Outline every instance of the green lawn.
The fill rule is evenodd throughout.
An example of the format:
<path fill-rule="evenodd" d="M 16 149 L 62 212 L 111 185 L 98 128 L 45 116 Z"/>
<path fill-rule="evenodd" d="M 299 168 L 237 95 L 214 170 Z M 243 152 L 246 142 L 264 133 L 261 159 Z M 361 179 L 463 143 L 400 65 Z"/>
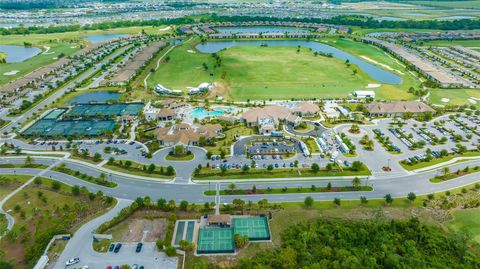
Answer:
<path fill-rule="evenodd" d="M 194 156 L 193 154 L 188 154 L 190 155 L 184 154 L 186 155 L 178 155 L 180 156 L 172 155 L 168 155 L 166 156 L 166 160 L 173 161 L 186 161 L 191 160 L 195 157 Z"/>
<path fill-rule="evenodd" d="M 218 53 L 222 62 L 221 67 L 214 68 L 214 58 L 209 54 L 202 54 L 195 50 L 196 40 L 183 43 L 169 54 L 170 60 L 161 64 L 158 70 L 148 78 L 150 88 L 158 83 L 173 89 L 185 90 L 189 86 L 196 86 L 202 82 L 216 82 L 220 84 L 215 94 L 229 97 L 236 100 L 259 99 L 266 99 L 313 98 L 346 97 L 354 90 L 364 88 L 370 83 L 377 83 L 362 71 L 353 65 L 348 67 L 342 60 L 323 56 L 315 56 L 308 48 L 302 48 L 298 53 L 296 47 L 258 47 L 240 46 L 227 49 Z M 417 80 L 411 75 L 405 72 L 404 68 L 382 51 L 374 47 L 352 40 L 333 38 L 327 38 L 320 41 L 328 41 L 328 44 L 354 54 L 358 57 L 363 56 L 403 72 L 402 77 L 404 81 L 401 85 L 383 85 L 379 88 L 374 89 L 379 97 L 389 99 L 410 99 L 414 97 L 405 91 L 411 86 L 418 86 Z M 207 65 L 208 69 L 203 68 L 203 62 Z M 353 75 L 353 69 L 359 72 Z"/>
<path fill-rule="evenodd" d="M 480 98 L 480 91 L 473 89 L 431 89 L 429 99 L 432 103 L 442 105 L 473 105 L 468 99 L 472 97 L 476 98 Z M 443 102 L 441 98 L 445 98 L 449 99 L 448 102 Z M 478 103 L 474 104 L 478 107 L 480 107 L 480 101 L 475 101 Z"/>
<path fill-rule="evenodd" d="M 235 135 L 236 136 L 245 136 L 254 135 L 256 134 L 253 129 L 246 127 L 242 125 L 238 125 L 229 129 L 224 132 L 224 138 L 220 139 L 215 142 L 215 146 L 205 146 L 204 148 L 208 151 L 209 151 L 214 155 L 219 155 L 222 149 L 227 153 L 225 154 L 230 154 L 230 146 L 233 144 Z"/>
<path fill-rule="evenodd" d="M 454 220 L 448 223 L 447 226 L 455 232 L 464 232 L 466 231 L 471 234 L 471 238 L 480 244 L 480 208 L 475 209 L 461 210 L 455 210 L 453 213 Z"/>

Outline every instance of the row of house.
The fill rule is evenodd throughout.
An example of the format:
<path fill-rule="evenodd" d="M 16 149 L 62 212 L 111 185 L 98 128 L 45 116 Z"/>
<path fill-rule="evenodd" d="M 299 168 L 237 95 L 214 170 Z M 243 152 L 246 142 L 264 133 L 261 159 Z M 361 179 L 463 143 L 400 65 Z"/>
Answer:
<path fill-rule="evenodd" d="M 415 116 L 420 113 L 430 112 L 434 114 L 435 110 L 426 104 L 422 102 L 416 101 L 399 101 L 397 102 L 391 102 L 387 103 L 377 102 L 373 102 L 366 105 L 367 112 L 372 116 L 390 117 L 401 116 L 405 113 L 411 113 Z"/>
<path fill-rule="evenodd" d="M 331 29 L 335 29 L 337 31 L 341 33 L 349 33 L 349 28 L 345 26 L 339 25 L 328 24 L 318 23 L 300 22 L 278 21 L 248 21 L 244 22 L 223 22 L 201 23 L 194 25 L 200 29 L 209 29 L 208 32 L 203 31 L 207 34 L 211 33 L 211 30 L 216 27 L 244 27 L 267 26 L 289 27 L 300 28 L 308 28 L 318 32 L 327 32 Z M 191 29 L 192 28 L 187 26 L 185 30 Z M 193 34 L 193 30 L 191 33 Z"/>
<path fill-rule="evenodd" d="M 5 85 L 0 88 L 0 102 L 7 104 L 12 102 L 22 97 L 33 90 L 45 90 L 55 88 L 61 83 L 85 70 L 92 64 L 99 61 L 103 58 L 117 49 L 139 38 L 139 36 L 129 36 L 127 37 L 117 38 L 93 44 L 89 44 L 69 57 L 62 58 L 51 64 L 39 68 Z"/>
<path fill-rule="evenodd" d="M 146 64 L 149 60 L 153 58 L 156 53 L 162 48 L 166 46 L 166 42 L 153 42 L 153 43 L 146 45 L 138 50 L 138 52 L 127 62 L 110 78 L 108 83 L 111 85 L 125 85 L 129 81 L 136 75 L 138 70 Z"/>
<path fill-rule="evenodd" d="M 458 77 L 442 67 L 428 60 L 423 58 L 414 52 L 407 49 L 401 46 L 385 41 L 375 38 L 365 37 L 367 38 L 362 38 L 363 42 L 375 45 L 381 48 L 394 55 L 402 61 L 412 66 L 412 68 L 422 74 L 430 80 L 438 84 L 443 88 L 452 88 L 467 87 L 470 85 L 466 81 Z"/>
<path fill-rule="evenodd" d="M 313 38 L 318 36 L 318 34 L 317 33 L 305 32 L 291 32 L 287 33 L 277 32 L 273 32 L 271 33 L 239 33 L 235 34 L 225 33 L 221 33 L 209 34 L 208 37 L 212 39 L 230 39 L 234 38 L 243 39 L 248 39 L 253 38 L 251 39 L 262 38 L 272 39 L 279 38 L 305 38 L 309 37 Z"/>

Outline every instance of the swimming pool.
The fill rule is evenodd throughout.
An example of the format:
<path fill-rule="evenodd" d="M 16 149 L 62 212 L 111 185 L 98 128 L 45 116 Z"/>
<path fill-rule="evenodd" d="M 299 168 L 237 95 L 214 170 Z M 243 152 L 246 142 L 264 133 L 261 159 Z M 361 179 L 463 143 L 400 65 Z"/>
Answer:
<path fill-rule="evenodd" d="M 191 118 L 202 119 L 209 117 L 215 117 L 224 116 L 226 112 L 231 112 L 235 111 L 235 109 L 230 107 L 220 108 L 219 108 L 212 110 L 208 110 L 204 108 L 200 107 L 196 108 L 190 112 L 190 116 Z"/>

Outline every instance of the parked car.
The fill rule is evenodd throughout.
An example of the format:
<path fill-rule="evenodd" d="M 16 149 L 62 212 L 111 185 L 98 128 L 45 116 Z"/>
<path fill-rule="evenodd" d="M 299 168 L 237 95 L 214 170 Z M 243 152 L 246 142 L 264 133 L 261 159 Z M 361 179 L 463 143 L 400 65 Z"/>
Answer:
<path fill-rule="evenodd" d="M 115 244 L 110 244 L 109 248 L 109 252 L 112 252 L 114 250 L 115 246 Z"/>
<path fill-rule="evenodd" d="M 134 250 L 138 253 L 141 252 L 141 251 L 143 244 L 144 243 L 139 242 L 136 247 L 136 250 Z"/>
<path fill-rule="evenodd" d="M 121 243 L 117 243 L 114 249 L 114 253 L 118 253 L 122 246 L 122 244 Z"/>
<path fill-rule="evenodd" d="M 79 263 L 80 261 L 80 260 L 78 257 L 76 258 L 71 259 L 66 262 L 66 266 L 68 266 Z"/>

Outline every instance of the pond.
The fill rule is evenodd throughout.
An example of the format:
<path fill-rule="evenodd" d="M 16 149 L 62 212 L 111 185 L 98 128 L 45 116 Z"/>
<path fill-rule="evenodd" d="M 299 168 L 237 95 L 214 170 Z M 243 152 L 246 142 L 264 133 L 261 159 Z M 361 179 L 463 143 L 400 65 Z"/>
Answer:
<path fill-rule="evenodd" d="M 270 46 L 300 46 L 310 48 L 315 52 L 330 53 L 334 57 L 344 61 L 349 60 L 350 63 L 355 65 L 371 77 L 379 82 L 389 84 L 400 84 L 402 81 L 401 77 L 377 66 L 369 63 L 341 50 L 325 44 L 313 41 L 297 40 L 273 40 L 261 41 L 257 40 L 247 41 L 237 41 L 232 40 L 228 41 L 223 41 L 207 42 L 196 45 L 197 50 L 203 53 L 215 53 L 221 50 L 237 46 L 259 46 L 263 44 Z"/>
<path fill-rule="evenodd" d="M 436 18 L 436 20 L 455 20 L 468 19 L 472 19 L 476 18 L 472 16 L 468 16 L 456 15 L 457 16 L 452 16 Z"/>
<path fill-rule="evenodd" d="M 217 30 L 220 33 L 230 34 L 247 33 L 276 33 L 280 32 L 281 33 L 286 33 L 284 32 L 290 33 L 294 32 L 297 33 L 302 32 L 302 33 L 306 32 L 310 32 L 308 30 L 300 28 L 278 27 L 217 27 L 213 29 Z"/>
<path fill-rule="evenodd" d="M 21 62 L 37 55 L 41 53 L 41 49 L 34 47 L 29 47 L 14 45 L 0 45 L 0 52 L 6 53 L 7 54 L 6 61 L 8 63 L 14 63 Z"/>
<path fill-rule="evenodd" d="M 114 100 L 118 100 L 120 98 L 121 94 L 116 92 L 110 91 L 98 91 L 94 92 L 87 92 L 73 98 L 68 102 L 69 105 L 79 103 L 101 102 L 105 102 Z"/>
<path fill-rule="evenodd" d="M 116 38 L 127 36 L 127 34 L 100 34 L 102 35 L 98 35 L 84 36 L 83 38 L 88 40 L 89 41 L 93 44 L 94 44 L 107 40 L 111 39 Z"/>

